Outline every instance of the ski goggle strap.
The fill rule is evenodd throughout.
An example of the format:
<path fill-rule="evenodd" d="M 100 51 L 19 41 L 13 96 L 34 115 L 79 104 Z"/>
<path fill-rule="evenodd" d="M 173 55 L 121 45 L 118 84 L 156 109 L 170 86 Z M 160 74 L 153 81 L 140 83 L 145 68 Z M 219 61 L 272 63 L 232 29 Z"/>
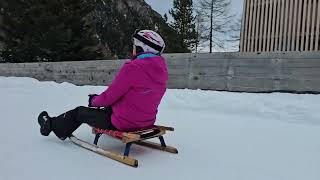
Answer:
<path fill-rule="evenodd" d="M 136 32 L 133 36 L 133 38 L 135 38 L 143 43 L 156 50 L 160 52 L 164 51 L 163 50 L 163 47 L 160 46 L 149 41 L 142 36 L 137 33 Z"/>

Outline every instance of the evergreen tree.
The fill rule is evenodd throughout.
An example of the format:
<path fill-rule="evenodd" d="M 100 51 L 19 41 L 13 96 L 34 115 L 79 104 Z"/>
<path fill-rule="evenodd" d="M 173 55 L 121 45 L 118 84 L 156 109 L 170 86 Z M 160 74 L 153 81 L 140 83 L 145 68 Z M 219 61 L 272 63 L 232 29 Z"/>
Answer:
<path fill-rule="evenodd" d="M 169 12 L 172 16 L 174 20 L 174 22 L 170 25 L 178 32 L 178 36 L 177 39 L 182 47 L 186 46 L 190 49 L 194 48 L 196 44 L 197 40 L 197 34 L 195 28 L 195 18 L 193 15 L 193 1 L 191 0 L 174 0 L 173 3 L 173 7 Z"/>
<path fill-rule="evenodd" d="M 20 62 L 43 61 L 83 60 L 90 59 L 96 59 L 104 56 L 101 51 L 93 50 L 93 47 L 100 43 L 96 34 L 95 22 L 88 22 L 86 17 L 94 8 L 94 0 L 4 0 L 2 13 L 3 19 L 3 27 L 5 34 L 4 42 L 5 47 L 0 54 L 6 62 Z"/>

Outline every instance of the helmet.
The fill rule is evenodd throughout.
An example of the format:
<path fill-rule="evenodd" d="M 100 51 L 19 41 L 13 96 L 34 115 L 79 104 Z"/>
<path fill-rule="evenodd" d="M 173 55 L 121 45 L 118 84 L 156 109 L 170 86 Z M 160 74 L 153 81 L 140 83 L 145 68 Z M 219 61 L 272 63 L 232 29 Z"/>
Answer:
<path fill-rule="evenodd" d="M 162 54 L 165 48 L 165 43 L 161 36 L 157 33 L 151 30 L 136 30 L 136 31 L 133 36 L 133 45 L 137 47 L 139 47 L 145 52 L 149 52 L 157 54 Z"/>

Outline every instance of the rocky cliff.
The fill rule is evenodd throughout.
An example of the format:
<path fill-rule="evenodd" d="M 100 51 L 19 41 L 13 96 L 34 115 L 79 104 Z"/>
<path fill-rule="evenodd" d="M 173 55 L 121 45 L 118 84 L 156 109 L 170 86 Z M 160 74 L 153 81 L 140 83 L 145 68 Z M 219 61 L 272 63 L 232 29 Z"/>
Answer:
<path fill-rule="evenodd" d="M 157 31 L 161 34 L 167 43 L 166 52 L 177 52 L 186 51 L 188 50 L 176 46 L 174 42 L 176 36 L 176 32 L 171 28 L 167 24 L 160 14 L 155 11 L 143 0 L 101 0 L 97 5 L 95 13 L 95 18 L 93 18 L 97 20 L 97 27 L 98 33 L 103 43 L 108 47 L 115 57 L 120 58 L 125 58 L 130 56 L 132 47 L 132 34 L 135 29 L 149 29 Z"/>

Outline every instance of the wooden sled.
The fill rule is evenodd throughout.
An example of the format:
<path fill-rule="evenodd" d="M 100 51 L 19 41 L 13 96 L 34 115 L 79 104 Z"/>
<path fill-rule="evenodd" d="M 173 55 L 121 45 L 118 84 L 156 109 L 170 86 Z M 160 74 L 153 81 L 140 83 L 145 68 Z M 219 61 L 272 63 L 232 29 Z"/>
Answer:
<path fill-rule="evenodd" d="M 172 153 L 177 154 L 178 150 L 173 147 L 167 146 L 162 135 L 166 134 L 166 131 L 174 131 L 174 128 L 162 126 L 153 126 L 151 128 L 133 132 L 123 132 L 110 130 L 106 130 L 95 128 L 92 129 L 92 133 L 96 134 L 93 144 L 87 142 L 77 138 L 73 134 L 68 138 L 77 145 L 94 152 L 112 159 L 134 167 L 138 167 L 138 160 L 134 159 L 129 156 L 130 149 L 132 144 L 135 144 Z M 125 145 L 125 149 L 123 155 L 105 150 L 98 146 L 98 141 L 102 134 L 105 134 L 117 139 L 121 140 Z M 159 138 L 161 144 L 151 142 L 146 140 L 154 138 Z"/>

